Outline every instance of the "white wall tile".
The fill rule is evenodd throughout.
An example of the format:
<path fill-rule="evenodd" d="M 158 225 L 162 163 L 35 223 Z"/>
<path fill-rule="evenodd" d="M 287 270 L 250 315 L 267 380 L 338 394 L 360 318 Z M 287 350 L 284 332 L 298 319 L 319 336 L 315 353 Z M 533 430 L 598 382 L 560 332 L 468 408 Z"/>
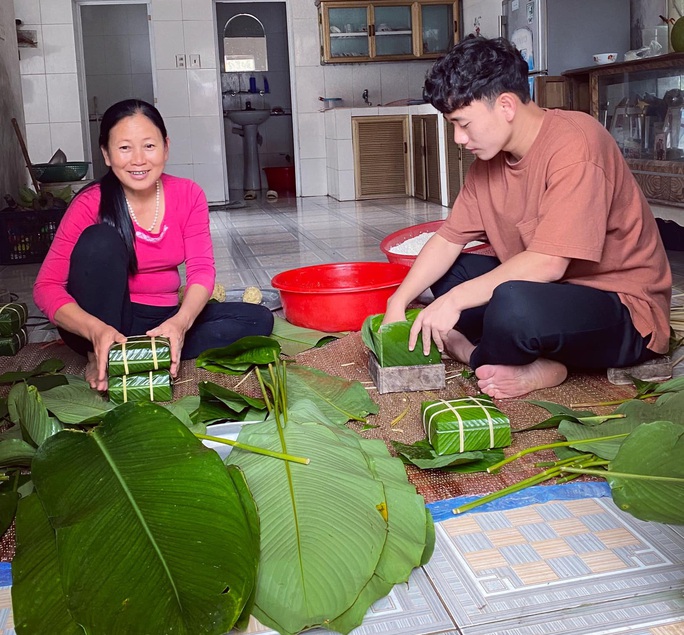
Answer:
<path fill-rule="evenodd" d="M 298 114 L 319 112 L 321 108 L 321 103 L 317 98 L 323 95 L 325 88 L 323 74 L 323 69 L 320 67 L 308 67 L 300 70 L 301 74 L 297 80 L 297 102 L 296 106 Z"/>
<path fill-rule="evenodd" d="M 39 124 L 26 124 L 26 143 L 30 159 L 34 163 L 48 162 L 54 152 L 51 152 L 50 125 L 47 123 Z"/>
<path fill-rule="evenodd" d="M 46 80 L 44 75 L 29 75 L 21 77 L 21 82 L 24 107 L 24 117 L 27 124 L 45 123 L 49 121 Z"/>
<path fill-rule="evenodd" d="M 195 116 L 190 118 L 192 153 L 192 159 L 194 164 L 205 163 L 216 161 L 220 162 L 222 149 L 221 138 L 221 132 L 218 118 L 212 116 L 204 117 L 199 117 Z"/>
<path fill-rule="evenodd" d="M 77 69 L 76 62 L 74 32 L 73 24 L 57 24 L 55 25 L 43 25 L 42 29 L 43 35 L 43 47 L 45 62 L 45 68 L 47 73 L 75 73 Z"/>
<path fill-rule="evenodd" d="M 369 101 L 375 106 L 381 102 L 382 96 L 380 91 L 381 77 L 380 64 L 361 64 L 354 67 L 352 80 L 353 104 L 354 107 L 366 107 L 362 95 L 364 90 L 368 88 L 369 94 Z"/>
<path fill-rule="evenodd" d="M 179 53 L 185 53 L 185 48 L 183 30 L 183 23 L 180 21 L 163 21 L 153 23 L 155 63 L 157 69 L 176 69 L 175 55 Z"/>
<path fill-rule="evenodd" d="M 147 36 L 149 33 L 149 22 L 147 18 L 147 9 L 146 5 L 141 4 L 139 5 L 131 5 L 127 7 L 127 17 L 128 21 L 127 32 L 130 35 L 142 35 Z"/>
<path fill-rule="evenodd" d="M 409 67 L 405 65 L 381 65 L 381 85 L 380 83 L 381 93 L 379 101 L 384 104 L 401 99 L 409 99 L 409 94 L 408 81 Z"/>
<path fill-rule="evenodd" d="M 52 74 L 46 76 L 46 80 L 49 114 L 50 123 L 81 122 L 79 91 L 77 77 L 76 73 L 71 74 Z"/>
<path fill-rule="evenodd" d="M 338 168 L 338 141 L 334 139 L 326 139 L 326 162 L 328 169 L 332 169 L 336 171 Z"/>
<path fill-rule="evenodd" d="M 200 54 L 201 69 L 216 69 L 216 39 L 213 32 L 213 22 L 204 20 L 206 21 L 187 21 L 183 22 L 185 49 L 186 54 Z M 187 62 L 189 66 L 189 58 Z"/>
<path fill-rule="evenodd" d="M 414 99 L 422 99 L 422 93 L 424 85 L 426 72 L 431 68 L 434 63 L 433 61 L 411 62 L 408 77 L 408 86 L 409 98 Z"/>
<path fill-rule="evenodd" d="M 209 202 L 219 202 L 225 200 L 225 189 L 224 185 L 225 177 L 223 170 L 223 164 L 220 160 L 219 162 L 210 163 L 194 164 L 194 180 L 202 187 Z"/>
<path fill-rule="evenodd" d="M 131 96 L 137 98 L 141 99 L 150 103 L 154 103 L 154 91 L 152 73 L 147 74 L 135 74 L 131 75 Z"/>
<path fill-rule="evenodd" d="M 325 157 L 325 144 L 324 113 L 312 113 L 310 114 L 302 114 L 299 121 L 301 129 L 300 140 L 299 138 L 300 158 L 304 159 Z"/>
<path fill-rule="evenodd" d="M 339 193 L 338 200 L 342 201 L 351 200 L 355 200 L 356 196 L 355 189 L 355 184 L 354 171 L 351 170 L 338 171 L 339 185 Z"/>
<path fill-rule="evenodd" d="M 325 135 L 326 139 L 336 139 L 336 122 L 334 108 L 326 111 L 324 115 L 325 125 Z"/>
<path fill-rule="evenodd" d="M 181 0 L 152 0 L 151 5 L 151 12 L 153 23 L 154 21 L 177 20 L 182 20 L 183 16 Z"/>
<path fill-rule="evenodd" d="M 124 5 L 104 5 L 99 9 L 100 17 L 103 22 L 105 28 L 105 32 L 110 35 L 128 35 L 129 29 L 128 7 Z"/>
<path fill-rule="evenodd" d="M 309 20 L 309 23 L 317 21 L 318 12 L 314 3 L 309 0 L 287 0 L 286 5 L 293 19 L 304 19 Z"/>
<path fill-rule="evenodd" d="M 339 194 L 339 186 L 338 175 L 337 171 L 329 167 L 327 169 L 327 177 L 328 195 L 334 198 L 338 198 Z"/>
<path fill-rule="evenodd" d="M 214 4 L 209 0 L 182 0 L 182 4 L 183 20 L 213 20 L 213 10 Z"/>
<path fill-rule="evenodd" d="M 334 109 L 336 120 L 336 135 L 337 139 L 352 139 L 351 113 L 352 114 L 351 109 L 346 108 L 344 109 Z"/>
<path fill-rule="evenodd" d="M 102 38 L 102 45 L 105 51 L 106 69 L 107 74 L 131 74 L 131 53 L 129 37 L 126 35 L 111 35 Z"/>
<path fill-rule="evenodd" d="M 44 54 L 42 42 L 42 27 L 39 25 L 27 25 L 26 29 L 36 30 L 39 44 L 38 48 L 23 48 L 19 49 L 19 67 L 21 75 L 36 74 L 45 74 L 45 69 Z"/>
<path fill-rule="evenodd" d="M 222 108 L 219 108 L 219 93 L 217 79 L 217 74 L 215 69 L 192 69 L 187 71 L 189 102 L 189 111 L 191 116 L 222 116 Z"/>
<path fill-rule="evenodd" d="M 169 117 L 164 118 L 166 124 L 170 147 L 169 156 L 169 163 L 179 164 L 192 163 L 192 143 L 190 117 Z"/>
<path fill-rule="evenodd" d="M 339 140 L 337 143 L 337 169 L 341 170 L 354 170 L 354 154 L 351 140 Z"/>
<path fill-rule="evenodd" d="M 327 172 L 325 159 L 301 159 L 299 166 L 299 171 L 301 179 L 301 196 L 323 196 L 327 195 Z"/>
<path fill-rule="evenodd" d="M 86 75 L 97 75 L 105 73 L 107 68 L 107 62 L 104 45 L 102 47 L 102 40 L 101 36 L 95 35 L 91 35 L 89 30 L 84 29 L 83 44 L 84 63 Z"/>
<path fill-rule="evenodd" d="M 71 0 L 40 0 L 40 5 L 41 21 L 43 25 L 52 24 L 73 24 L 72 4 Z"/>
<path fill-rule="evenodd" d="M 157 106 L 163 116 L 189 116 L 190 112 L 189 108 L 188 85 L 185 70 L 157 70 Z"/>
<path fill-rule="evenodd" d="M 39 0 L 14 0 L 14 10 L 16 19 L 21 19 L 24 25 L 31 24 L 41 24 L 40 9 L 40 4 Z"/>
<path fill-rule="evenodd" d="M 102 7 L 98 5 L 83 5 L 80 7 L 81 23 L 83 30 L 92 36 L 105 35 L 108 33 L 106 26 L 103 21 L 102 11 Z"/>
<path fill-rule="evenodd" d="M 131 67 L 131 73 L 137 74 L 144 73 L 152 73 L 151 60 L 150 40 L 148 34 L 141 34 L 139 35 L 133 35 L 129 36 L 129 47 Z"/>
<path fill-rule="evenodd" d="M 80 123 L 50 123 L 50 129 L 51 147 L 50 152 L 45 161 L 49 160 L 60 147 L 70 161 L 81 161 L 85 158 L 82 127 Z"/>
<path fill-rule="evenodd" d="M 293 30 L 294 40 L 293 44 L 295 64 L 298 66 L 316 66 L 320 64 L 320 43 L 318 31 L 311 29 L 310 20 L 298 19 L 293 20 Z"/>
<path fill-rule="evenodd" d="M 194 172 L 192 164 L 177 164 L 168 162 L 165 166 L 165 172 L 171 175 L 189 179 L 194 180 Z"/>
<path fill-rule="evenodd" d="M 325 97 L 338 97 L 343 99 L 343 106 L 351 106 L 353 102 L 352 84 L 353 68 L 351 65 L 333 65 L 324 67 Z"/>

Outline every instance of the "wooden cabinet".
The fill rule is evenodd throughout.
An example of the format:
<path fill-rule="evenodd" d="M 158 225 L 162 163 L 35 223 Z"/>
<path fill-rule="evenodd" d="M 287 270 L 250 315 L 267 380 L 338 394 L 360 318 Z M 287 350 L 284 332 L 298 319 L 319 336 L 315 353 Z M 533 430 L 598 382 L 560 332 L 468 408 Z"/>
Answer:
<path fill-rule="evenodd" d="M 352 117 L 352 140 L 354 156 L 354 171 L 356 194 L 356 199 L 365 199 L 398 196 L 406 196 L 410 195 L 408 145 L 409 140 L 408 115 L 391 115 L 385 116 Z"/>
<path fill-rule="evenodd" d="M 440 153 L 438 129 L 438 115 L 415 115 L 411 117 L 412 131 L 412 140 L 414 175 L 414 196 L 426 200 L 437 203 L 441 203 L 440 178 Z"/>
<path fill-rule="evenodd" d="M 597 118 L 610 131 L 648 200 L 684 208 L 684 131 L 682 127 L 682 110 L 684 106 L 684 53 L 673 53 L 644 59 L 568 71 L 563 74 L 567 80 L 568 100 L 572 109 L 585 111 Z"/>
<path fill-rule="evenodd" d="M 458 2 L 446 2 L 442 0 L 379 0 L 372 2 L 357 0 L 318 0 L 321 49 L 321 59 L 323 63 L 345 63 L 418 59 L 435 59 L 447 52 L 458 39 L 458 25 L 459 7 Z"/>

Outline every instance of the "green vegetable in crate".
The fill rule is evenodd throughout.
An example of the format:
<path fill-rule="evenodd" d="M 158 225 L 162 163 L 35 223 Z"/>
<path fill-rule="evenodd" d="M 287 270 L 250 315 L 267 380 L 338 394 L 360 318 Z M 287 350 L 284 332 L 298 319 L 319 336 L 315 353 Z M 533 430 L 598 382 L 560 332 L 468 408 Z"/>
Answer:
<path fill-rule="evenodd" d="M 26 329 L 22 327 L 19 331 L 8 337 L 4 337 L 0 338 L 0 356 L 14 356 L 27 343 L 28 337 Z"/>
<path fill-rule="evenodd" d="M 136 373 L 170 368 L 171 360 L 170 341 L 164 337 L 130 336 L 125 343 L 115 344 L 110 348 L 108 362 L 108 376 L 112 377 Z"/>
<path fill-rule="evenodd" d="M 510 422 L 507 416 L 495 407 L 491 398 L 485 395 L 478 395 L 449 400 L 426 401 L 421 404 L 422 421 L 429 440 L 438 455 L 505 447 L 511 445 L 511 435 Z"/>
<path fill-rule="evenodd" d="M 158 370 L 141 373 L 110 377 L 108 390 L 110 401 L 119 404 L 131 401 L 172 401 L 171 375 L 167 370 Z"/>
<path fill-rule="evenodd" d="M 407 321 L 393 323 L 381 326 L 385 314 L 378 314 L 367 317 L 362 326 L 361 335 L 364 343 L 375 355 L 381 367 L 407 366 L 437 364 L 441 362 L 441 355 L 432 341 L 429 355 L 425 356 L 420 345 L 416 346 L 413 351 L 409 351 L 408 346 L 409 332 L 420 310 L 416 309 L 410 309 L 406 311 Z"/>
<path fill-rule="evenodd" d="M 28 317 L 28 311 L 26 303 L 9 303 L 0 306 L 0 337 L 10 337 L 19 331 L 24 325 Z"/>

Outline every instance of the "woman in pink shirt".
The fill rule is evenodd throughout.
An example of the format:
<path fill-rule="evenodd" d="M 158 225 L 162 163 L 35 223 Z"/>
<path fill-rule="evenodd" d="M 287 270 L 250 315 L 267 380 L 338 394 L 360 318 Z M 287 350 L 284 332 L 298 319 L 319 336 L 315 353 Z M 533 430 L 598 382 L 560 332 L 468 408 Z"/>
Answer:
<path fill-rule="evenodd" d="M 108 349 L 131 335 L 165 336 L 171 341 L 171 375 L 176 376 L 180 360 L 192 358 L 208 348 L 223 346 L 248 335 L 270 335 L 273 323 L 272 313 L 264 306 L 241 303 L 207 303 L 215 285 L 215 270 L 207 201 L 201 188 L 194 182 L 162 173 L 168 156 L 169 143 L 163 119 L 155 107 L 141 100 L 125 100 L 110 107 L 102 117 L 99 142 L 109 172 L 98 181 L 82 190 L 70 204 L 35 282 L 34 298 L 37 305 L 59 329 L 65 343 L 88 358 L 85 375 L 92 388 L 106 390 Z M 186 289 L 182 303 L 178 305 L 179 265 L 185 265 Z"/>

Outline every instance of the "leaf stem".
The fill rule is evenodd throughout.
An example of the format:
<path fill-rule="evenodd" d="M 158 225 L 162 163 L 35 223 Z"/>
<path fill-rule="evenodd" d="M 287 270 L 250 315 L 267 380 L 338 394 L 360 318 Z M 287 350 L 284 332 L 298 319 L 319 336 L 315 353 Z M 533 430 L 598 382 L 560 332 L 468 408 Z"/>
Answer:
<path fill-rule="evenodd" d="M 493 473 L 505 465 L 528 454 L 546 449 L 571 446 L 582 443 L 586 443 L 609 440 L 627 437 L 628 433 L 613 435 L 596 438 L 574 440 L 570 441 L 558 442 L 536 446 L 522 450 L 487 468 L 487 473 Z"/>
<path fill-rule="evenodd" d="M 197 433 L 195 433 L 195 436 L 200 439 L 216 442 L 232 446 L 246 451 L 271 457 L 286 461 L 307 465 L 310 463 L 310 459 L 306 458 L 298 457 L 287 454 L 277 452 L 263 448 L 242 443 L 228 439 Z"/>
<path fill-rule="evenodd" d="M 680 484 L 684 484 L 684 478 L 676 477 L 671 477 L 652 475 L 625 473 L 602 470 L 595 470 L 580 468 L 563 467 L 560 471 L 581 474 L 600 476 L 604 478 L 608 476 L 614 476 L 622 478 L 653 481 L 653 480 L 676 483 Z"/>

